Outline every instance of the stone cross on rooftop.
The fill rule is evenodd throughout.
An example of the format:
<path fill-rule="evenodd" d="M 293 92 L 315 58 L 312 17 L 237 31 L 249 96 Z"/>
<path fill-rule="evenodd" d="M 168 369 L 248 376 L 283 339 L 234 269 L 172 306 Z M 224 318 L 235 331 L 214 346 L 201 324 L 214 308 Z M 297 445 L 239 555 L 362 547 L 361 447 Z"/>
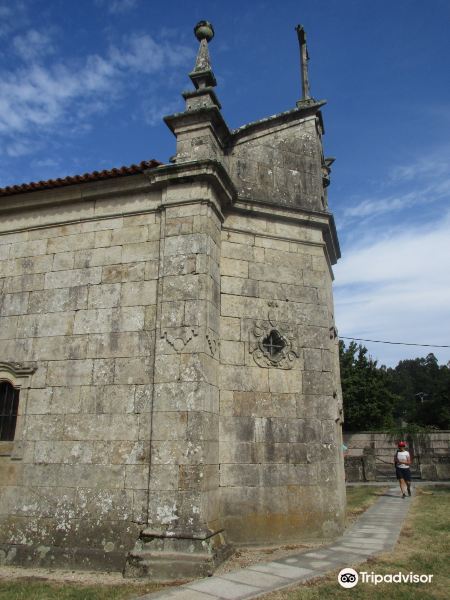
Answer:
<path fill-rule="evenodd" d="M 304 27 L 299 24 L 295 27 L 297 34 L 299 43 L 300 51 L 301 80 L 302 84 L 302 94 L 301 101 L 305 102 L 311 99 L 309 81 L 308 65 L 309 57 L 306 40 L 306 33 Z"/>

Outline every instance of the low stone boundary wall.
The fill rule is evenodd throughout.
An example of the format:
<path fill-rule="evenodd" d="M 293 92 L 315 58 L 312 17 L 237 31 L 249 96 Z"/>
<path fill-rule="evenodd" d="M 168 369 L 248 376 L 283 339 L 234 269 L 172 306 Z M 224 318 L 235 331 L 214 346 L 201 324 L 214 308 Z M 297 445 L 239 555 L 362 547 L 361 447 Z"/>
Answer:
<path fill-rule="evenodd" d="M 343 437 L 344 443 L 348 449 L 345 458 L 345 469 L 347 481 L 373 481 L 394 477 L 393 457 L 395 452 L 397 439 L 393 439 L 392 435 L 385 432 L 369 432 L 344 432 Z M 419 439 L 415 436 L 407 436 L 406 441 L 413 459 L 412 468 L 412 477 L 435 481 L 450 480 L 450 431 L 442 430 L 427 434 Z"/>

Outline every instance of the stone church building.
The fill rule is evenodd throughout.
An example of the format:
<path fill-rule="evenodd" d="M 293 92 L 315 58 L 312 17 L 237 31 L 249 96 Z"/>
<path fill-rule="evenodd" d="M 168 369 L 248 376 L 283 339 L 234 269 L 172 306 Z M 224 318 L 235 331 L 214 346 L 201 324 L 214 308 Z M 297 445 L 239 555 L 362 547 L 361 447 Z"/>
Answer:
<path fill-rule="evenodd" d="M 99 569 L 125 569 L 125 574 L 147 576 L 161 580 L 208 573 L 237 546 L 280 544 L 336 536 L 343 528 L 345 501 L 341 427 L 342 415 L 338 354 L 332 295 L 332 266 L 339 257 L 339 244 L 326 196 L 332 159 L 324 158 L 322 105 L 308 94 L 304 31 L 298 28 L 303 68 L 303 97 L 288 111 L 230 130 L 222 116 L 207 46 L 214 33 L 211 24 L 201 21 L 194 30 L 201 45 L 191 77 L 194 89 L 184 92 L 185 111 L 164 118 L 176 139 L 176 154 L 167 165 L 154 160 L 128 167 L 0 189 L 0 563 L 7 564 Z"/>

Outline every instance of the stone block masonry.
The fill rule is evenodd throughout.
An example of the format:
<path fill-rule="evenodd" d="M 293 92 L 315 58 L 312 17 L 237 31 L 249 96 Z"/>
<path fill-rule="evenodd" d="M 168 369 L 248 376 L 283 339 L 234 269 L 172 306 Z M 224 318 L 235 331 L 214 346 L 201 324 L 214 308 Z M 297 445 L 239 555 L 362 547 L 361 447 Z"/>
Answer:
<path fill-rule="evenodd" d="M 284 225 L 281 235 L 277 234 L 277 213 L 266 208 L 267 220 L 236 214 L 225 220 L 222 230 L 222 245 L 229 258 L 222 265 L 220 401 L 220 477 L 222 512 L 228 537 L 236 544 L 271 544 L 317 536 L 319 530 L 325 537 L 339 531 L 343 521 L 335 518 L 342 500 L 336 492 L 339 481 L 334 470 L 341 471 L 339 436 L 338 373 L 333 370 L 333 357 L 336 352 L 336 339 L 330 337 L 329 325 L 332 321 L 332 304 L 319 302 L 319 291 L 331 290 L 331 278 L 320 238 L 313 245 L 304 228 Z M 278 362 L 271 360 L 261 340 L 273 330 L 279 331 L 289 345 L 286 357 Z M 303 332 L 306 325 L 315 332 L 315 336 L 305 338 Z M 267 234 L 268 221 L 276 233 Z"/>
<path fill-rule="evenodd" d="M 34 275 L 12 275 L 3 279 L 0 325 L 5 337 L 2 341 L 1 360 L 6 363 L 31 362 L 38 367 L 28 390 L 21 390 L 21 456 L 13 460 L 6 456 L 0 457 L 3 464 L 8 463 L 13 471 L 1 496 L 2 538 L 5 561 L 24 562 L 31 560 L 47 566 L 72 562 L 77 566 L 123 568 L 125 553 L 139 534 L 139 524 L 145 516 L 148 493 L 148 465 L 150 452 L 149 425 L 154 364 L 155 324 L 148 316 L 155 311 L 157 280 L 149 269 L 147 278 L 143 267 L 138 274 L 136 257 L 148 251 L 150 259 L 154 254 L 154 229 L 159 226 L 159 215 L 154 211 L 134 216 L 118 216 L 85 222 L 92 231 L 81 233 L 81 223 L 59 224 L 61 217 L 57 209 L 45 227 L 22 232 L 22 240 L 3 244 L 3 274 L 11 260 L 39 251 L 40 260 L 47 259 L 48 271 L 41 277 Z M 121 274 L 119 283 L 106 283 L 111 276 L 111 262 Z M 5 318 L 8 324 L 15 320 L 15 328 L 2 326 Z M 94 248 L 99 239 L 101 233 L 102 247 Z M 10 234 L 4 236 L 2 241 L 11 240 Z M 29 258 L 29 269 L 36 258 Z"/>
<path fill-rule="evenodd" d="M 332 266 L 340 256 L 332 215 L 328 212 L 322 146 L 321 101 L 300 101 L 294 109 L 230 132 L 221 114 L 208 55 L 209 23 L 197 28 L 201 45 L 198 62 L 191 76 L 196 90 L 185 93 L 186 111 L 165 118 L 178 143 L 172 163 L 80 183 L 2 194 L 0 202 L 0 389 L 20 394 L 14 439 L 0 440 L 0 561 L 10 564 L 124 569 L 126 574 L 166 580 L 209 574 L 237 545 L 284 543 L 337 536 L 343 526 L 345 499 L 341 430 L 342 404 L 332 294 Z"/>

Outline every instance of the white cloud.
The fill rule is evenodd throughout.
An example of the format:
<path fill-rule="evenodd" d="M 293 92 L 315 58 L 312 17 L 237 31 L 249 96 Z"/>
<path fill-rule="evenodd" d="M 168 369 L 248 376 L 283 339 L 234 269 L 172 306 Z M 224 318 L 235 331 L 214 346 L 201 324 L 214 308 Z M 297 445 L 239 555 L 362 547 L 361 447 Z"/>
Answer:
<path fill-rule="evenodd" d="M 450 164 L 450 159 L 448 156 L 448 147 L 439 153 L 435 153 L 431 156 L 421 157 L 409 164 L 397 166 L 393 168 L 390 176 L 393 182 L 401 182 L 419 179 L 430 179 L 449 174 Z"/>
<path fill-rule="evenodd" d="M 1 19 L 5 19 L 11 17 L 12 15 L 12 9 L 6 5 L 2 4 L 4 5 L 0 5 L 0 17 Z"/>
<path fill-rule="evenodd" d="M 367 198 L 357 203 L 356 205 L 350 206 L 344 209 L 344 218 L 348 219 L 374 217 L 383 214 L 403 209 L 417 202 L 421 195 L 416 192 L 406 193 L 396 196 L 392 196 L 385 198 Z"/>
<path fill-rule="evenodd" d="M 150 36 L 146 34 L 134 34 L 128 38 L 126 42 L 122 48 L 114 47 L 110 48 L 110 56 L 112 63 L 118 67 L 130 69 L 144 73 L 153 73 L 167 67 L 176 67 L 185 63 L 187 58 L 190 58 L 193 54 L 192 49 L 175 44 L 170 44 L 166 42 L 158 43 Z"/>
<path fill-rule="evenodd" d="M 343 336 L 402 342 L 450 345 L 450 286 L 449 267 L 450 245 L 450 212 L 438 223 L 401 233 L 396 232 L 392 238 L 386 237 L 381 240 L 374 240 L 363 247 L 357 246 L 349 247 L 335 269 L 335 293 L 336 319 L 339 333 Z M 425 355 L 433 350 L 443 363 L 450 359 L 450 350 L 404 347 L 366 344 L 382 362 L 394 364 L 402 357 Z"/>
<path fill-rule="evenodd" d="M 34 64 L 27 68 L 15 73 L 4 74 L 0 83 L 0 132 L 10 136 L 19 133 L 45 129 L 55 124 L 68 114 L 71 102 L 75 100 L 85 103 L 91 94 L 98 94 L 104 92 L 110 88 L 114 75 L 114 68 L 100 57 L 90 56 L 85 65 L 77 73 L 60 64 L 47 68 Z"/>
<path fill-rule="evenodd" d="M 53 44 L 49 35 L 38 31 L 34 29 L 31 29 L 24 34 L 15 36 L 12 41 L 12 46 L 16 53 L 25 61 L 32 61 L 40 59 L 47 55 L 54 53 L 55 50 Z"/>
<path fill-rule="evenodd" d="M 362 248 L 347 249 L 347 256 L 336 266 L 339 273 L 339 281 L 341 285 L 360 283 L 385 283 L 409 280 L 419 272 L 427 272 L 427 278 L 434 277 L 440 278 L 448 268 L 448 252 L 450 248 L 450 222 L 448 218 L 428 231 L 419 229 L 401 234 L 396 233 L 393 238 L 373 242 L 370 246 Z"/>
<path fill-rule="evenodd" d="M 0 4 L 0 38 L 6 36 L 9 32 L 11 28 L 9 21 L 12 17 L 13 13 L 11 7 L 4 4 Z"/>
<path fill-rule="evenodd" d="M 449 148 L 447 147 L 431 154 L 425 158 L 421 157 L 409 164 L 395 166 L 382 184 L 382 190 L 368 198 L 359 199 L 355 202 L 346 206 L 342 212 L 341 227 L 345 227 L 354 223 L 354 219 L 363 219 L 367 222 L 379 217 L 414 207 L 428 205 L 438 202 L 450 195 L 450 155 Z"/>
<path fill-rule="evenodd" d="M 0 38 L 9 35 L 20 27 L 25 25 L 28 21 L 27 12 L 27 7 L 25 3 L 19 0 L 15 0 L 14 2 L 0 2 Z"/>
<path fill-rule="evenodd" d="M 100 6 L 104 7 L 112 14 L 120 14 L 126 12 L 135 8 L 138 4 L 138 0 L 97 0 L 96 3 Z"/>
<path fill-rule="evenodd" d="M 181 99 L 161 104 L 157 98 L 151 98 L 144 106 L 144 118 L 145 122 L 152 126 L 160 123 L 163 117 L 183 110 Z"/>
<path fill-rule="evenodd" d="M 0 71 L 0 139 L 3 153 L 13 155 L 20 144 L 25 148 L 22 136 L 43 135 L 51 132 L 57 135 L 73 130 L 82 131 L 89 127 L 89 119 L 95 114 L 107 110 L 117 99 L 125 88 L 125 82 L 129 85 L 140 74 L 153 74 L 150 85 L 159 85 L 155 77 L 167 67 L 172 69 L 184 63 L 192 57 L 192 50 L 178 44 L 157 43 L 150 35 L 130 35 L 120 47 L 112 45 L 103 57 L 97 54 L 87 56 L 84 61 L 75 63 L 54 61 L 50 65 L 33 62 L 13 72 L 6 70 Z M 37 34 L 28 32 L 26 36 L 16 39 L 16 49 L 26 55 L 27 49 L 25 40 L 33 40 L 34 46 L 28 48 L 30 57 L 38 52 L 37 47 L 43 52 L 50 51 L 49 40 Z M 167 85 L 165 77 L 160 83 L 164 85 L 163 93 Z"/>
<path fill-rule="evenodd" d="M 35 168 L 41 169 L 48 168 L 53 168 L 59 166 L 60 162 L 58 160 L 50 158 L 43 158 L 45 159 L 41 159 L 33 160 L 31 163 L 32 167 Z"/>
<path fill-rule="evenodd" d="M 35 151 L 37 146 L 32 140 L 26 139 L 19 140 L 13 141 L 5 147 L 5 153 L 10 157 L 15 158 L 27 155 L 31 152 Z"/>
<path fill-rule="evenodd" d="M 424 186 L 423 182 L 417 182 L 417 188 L 410 191 L 403 190 L 390 195 L 363 199 L 356 204 L 346 207 L 343 212 L 343 217 L 344 225 L 347 225 L 350 220 L 362 218 L 371 219 L 386 214 L 396 212 L 419 205 L 431 204 L 440 201 L 444 197 L 448 195 L 450 191 L 450 165 L 445 177 L 441 180 L 436 174 L 436 180 Z"/>

